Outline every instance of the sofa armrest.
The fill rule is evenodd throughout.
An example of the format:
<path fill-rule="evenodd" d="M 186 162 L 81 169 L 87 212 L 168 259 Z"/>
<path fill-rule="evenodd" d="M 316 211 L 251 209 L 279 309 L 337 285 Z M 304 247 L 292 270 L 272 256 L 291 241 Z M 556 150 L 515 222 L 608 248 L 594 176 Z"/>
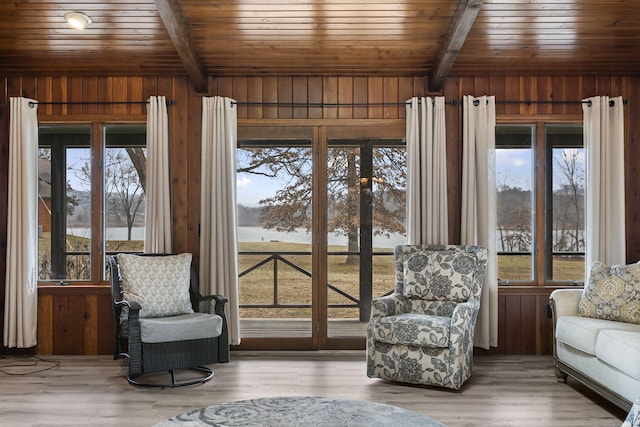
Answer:
<path fill-rule="evenodd" d="M 554 360 L 558 359 L 556 336 L 556 325 L 559 317 L 566 316 L 576 316 L 578 312 L 578 306 L 583 290 L 581 289 L 556 289 L 550 294 L 549 301 L 552 313 L 553 321 L 553 352 Z M 560 371 L 556 368 L 556 377 L 561 378 Z"/>
<path fill-rule="evenodd" d="M 576 316 L 578 312 L 578 305 L 583 292 L 583 289 L 555 289 L 550 296 L 550 303 L 554 319 L 554 323 L 560 316 Z"/>

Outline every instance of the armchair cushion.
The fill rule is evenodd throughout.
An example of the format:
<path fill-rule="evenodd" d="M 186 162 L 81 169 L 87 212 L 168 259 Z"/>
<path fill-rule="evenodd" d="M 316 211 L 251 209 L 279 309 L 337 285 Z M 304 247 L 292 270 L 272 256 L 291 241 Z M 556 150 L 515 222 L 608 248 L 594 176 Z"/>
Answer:
<path fill-rule="evenodd" d="M 191 254 L 186 253 L 177 255 L 171 255 L 160 257 L 148 257 L 129 254 L 119 254 L 118 258 L 122 279 L 123 299 L 130 301 L 136 301 L 141 305 L 140 318 L 150 318 L 172 316 L 193 313 L 189 290 L 190 282 Z"/>
<path fill-rule="evenodd" d="M 376 332 L 375 340 L 391 344 L 399 344 L 423 347 L 428 348 L 445 348 L 449 346 L 450 327 L 451 317 L 424 315 L 412 313 L 405 313 L 376 319 L 373 323 L 373 328 Z"/>
<path fill-rule="evenodd" d="M 578 316 L 637 324 L 640 324 L 640 262 L 634 264 L 609 266 L 601 262 L 597 261 L 592 264 L 589 280 L 585 287 L 578 306 Z"/>
<path fill-rule="evenodd" d="M 473 287 L 474 276 L 477 266 L 476 256 L 452 251 L 421 251 L 406 254 L 403 261 L 404 296 L 408 298 L 438 301 L 451 301 L 464 302 L 472 296 L 470 291 Z"/>
<path fill-rule="evenodd" d="M 155 343 L 191 340 L 213 338 L 219 336 L 222 332 L 223 321 L 221 317 L 215 314 L 201 313 L 192 313 L 176 316 L 165 317 L 157 318 L 148 318 L 140 319 L 140 334 L 142 343 Z"/>

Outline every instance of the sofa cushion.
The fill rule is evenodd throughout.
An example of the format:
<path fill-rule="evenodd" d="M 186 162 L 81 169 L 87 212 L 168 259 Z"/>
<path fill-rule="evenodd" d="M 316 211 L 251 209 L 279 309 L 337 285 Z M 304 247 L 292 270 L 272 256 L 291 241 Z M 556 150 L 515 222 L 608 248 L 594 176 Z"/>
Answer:
<path fill-rule="evenodd" d="M 596 356 L 596 345 L 599 333 L 604 330 L 614 330 L 634 332 L 640 332 L 640 326 L 633 324 L 603 320 L 577 316 L 563 316 L 557 319 L 555 335 L 557 340 L 562 342 L 585 353 Z"/>
<path fill-rule="evenodd" d="M 192 254 L 188 253 L 176 255 L 162 256 L 143 256 L 128 254 L 118 254 L 118 259 L 122 280 L 123 297 L 125 300 L 136 301 L 141 305 L 140 318 L 148 318 L 170 316 L 193 313 L 189 291 Z"/>
<path fill-rule="evenodd" d="M 157 343 L 211 338 L 219 336 L 222 331 L 223 318 L 215 314 L 201 313 L 191 313 L 182 315 L 157 318 L 141 318 L 140 323 L 141 341 L 144 343 Z"/>
<path fill-rule="evenodd" d="M 637 380 L 640 380 L 640 332 L 621 331 L 613 330 L 602 330 L 599 335 L 596 346 L 596 355 L 599 359 L 631 376 Z"/>
<path fill-rule="evenodd" d="M 373 321 L 373 329 L 376 335 L 374 340 L 384 342 L 390 344 L 399 344 L 431 348 L 435 348 L 448 347 L 449 343 L 450 325 L 451 317 L 424 315 L 412 313 L 405 313 L 386 317 L 378 318 Z"/>
<path fill-rule="evenodd" d="M 578 306 L 578 315 L 587 317 L 631 323 L 640 324 L 640 262 L 634 264 L 609 266 L 596 260 L 592 265 L 588 282 L 585 287 Z"/>
<path fill-rule="evenodd" d="M 416 252 L 405 255 L 403 262 L 403 281 L 404 286 L 403 293 L 405 297 L 419 299 L 439 301 L 450 301 L 465 302 L 470 298 L 473 286 L 474 277 L 477 267 L 477 260 L 472 254 L 456 251 L 429 251 L 427 252 Z"/>

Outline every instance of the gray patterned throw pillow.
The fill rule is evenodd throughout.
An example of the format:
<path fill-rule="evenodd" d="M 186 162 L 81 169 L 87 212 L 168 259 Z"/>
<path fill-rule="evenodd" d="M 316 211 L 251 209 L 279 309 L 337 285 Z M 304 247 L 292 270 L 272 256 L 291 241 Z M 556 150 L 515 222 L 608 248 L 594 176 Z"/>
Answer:
<path fill-rule="evenodd" d="M 589 278 L 579 302 L 578 313 L 581 316 L 636 324 L 640 324 L 640 262 L 628 265 L 617 265 L 609 266 L 601 262 L 597 261 L 592 264 Z"/>
<path fill-rule="evenodd" d="M 137 301 L 141 306 L 140 317 L 163 317 L 184 314 L 193 313 L 189 294 L 190 278 L 190 269 L 192 257 L 190 253 L 176 255 L 162 256 L 142 256 L 127 254 L 119 254 L 118 258 L 122 279 L 123 299 Z"/>
<path fill-rule="evenodd" d="M 461 302 L 466 301 L 470 298 L 473 285 L 474 276 L 477 266 L 477 259 L 472 255 L 454 251 L 434 251 L 430 252 L 416 252 L 406 255 L 403 262 L 404 286 L 404 297 L 436 301 L 456 301 Z"/>

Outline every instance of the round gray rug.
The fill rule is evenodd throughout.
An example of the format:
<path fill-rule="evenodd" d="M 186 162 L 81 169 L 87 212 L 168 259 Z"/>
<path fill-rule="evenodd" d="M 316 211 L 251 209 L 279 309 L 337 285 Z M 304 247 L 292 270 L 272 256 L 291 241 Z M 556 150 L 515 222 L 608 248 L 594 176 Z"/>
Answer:
<path fill-rule="evenodd" d="M 212 406 L 191 411 L 171 418 L 155 425 L 154 427 L 228 426 L 243 426 L 278 427 L 296 426 L 331 427 L 368 427 L 391 426 L 432 427 L 445 427 L 444 425 L 432 419 L 411 411 L 389 405 L 372 402 L 320 397 L 276 397 L 240 401 Z"/>

